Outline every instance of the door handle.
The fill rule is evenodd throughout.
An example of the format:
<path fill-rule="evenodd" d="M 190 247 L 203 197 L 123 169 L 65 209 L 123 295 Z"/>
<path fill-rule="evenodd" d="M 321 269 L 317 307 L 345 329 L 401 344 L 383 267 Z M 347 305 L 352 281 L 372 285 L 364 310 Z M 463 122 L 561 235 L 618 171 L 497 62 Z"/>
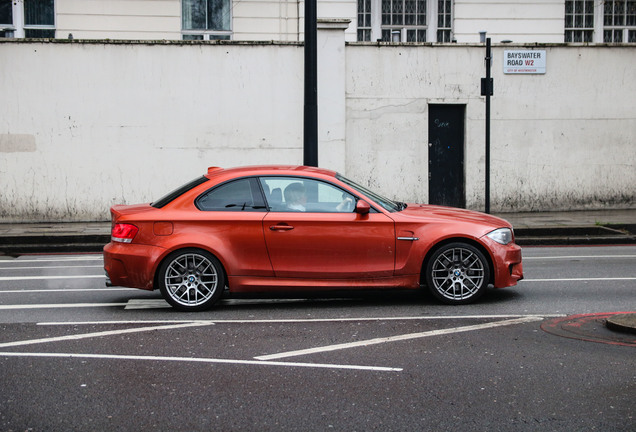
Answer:
<path fill-rule="evenodd" d="M 268 228 L 273 231 L 289 231 L 294 229 L 294 227 L 286 224 L 276 224 L 278 225 L 273 225 Z"/>

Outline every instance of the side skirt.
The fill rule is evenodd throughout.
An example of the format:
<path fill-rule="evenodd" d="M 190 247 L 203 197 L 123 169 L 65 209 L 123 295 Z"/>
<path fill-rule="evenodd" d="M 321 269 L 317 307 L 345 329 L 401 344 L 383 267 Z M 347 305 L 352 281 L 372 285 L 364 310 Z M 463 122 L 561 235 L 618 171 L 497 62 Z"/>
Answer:
<path fill-rule="evenodd" d="M 241 276 L 232 276 L 228 277 L 229 289 L 229 294 L 240 293 L 250 293 L 301 292 L 324 291 L 371 290 L 398 289 L 420 289 L 419 274 L 386 278 L 358 279 L 310 279 L 263 277 Z"/>

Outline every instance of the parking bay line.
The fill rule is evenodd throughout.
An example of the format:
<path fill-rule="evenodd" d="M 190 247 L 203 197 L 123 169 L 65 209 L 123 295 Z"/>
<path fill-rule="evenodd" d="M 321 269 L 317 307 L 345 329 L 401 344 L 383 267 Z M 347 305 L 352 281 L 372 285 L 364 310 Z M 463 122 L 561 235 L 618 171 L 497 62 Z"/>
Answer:
<path fill-rule="evenodd" d="M 0 281 L 9 281 L 32 280 L 41 280 L 64 279 L 84 279 L 99 278 L 103 279 L 106 277 L 103 273 L 102 275 L 60 275 L 38 276 L 18 276 L 4 277 L 0 277 Z"/>
<path fill-rule="evenodd" d="M 196 327 L 214 325 L 214 322 L 196 321 L 192 321 L 187 323 L 182 323 L 170 325 L 164 325 L 127 329 L 96 332 L 70 335 L 46 338 L 0 343 L 0 348 L 12 347 L 55 342 L 72 340 L 76 340 L 99 337 L 135 333 L 159 330 L 165 330 L 190 327 Z"/>
<path fill-rule="evenodd" d="M 163 361 L 171 361 L 232 364 L 257 365 L 338 369 L 346 369 L 372 371 L 402 371 L 402 368 L 372 366 L 309 363 L 287 362 L 276 362 L 257 360 L 247 360 L 200 358 L 153 356 L 116 355 L 96 354 L 66 353 L 34 353 L 0 352 L 0 356 L 30 357 L 82 358 L 105 359 L 140 360 Z M 0 343 L 0 348 L 13 347 L 72 340 L 77 340 L 98 337 L 150 331 L 214 325 L 214 321 L 197 321 L 170 325 L 164 325 L 129 329 L 97 332 L 38 339 Z"/>
<path fill-rule="evenodd" d="M 31 353 L 9 352 L 0 352 L 0 357 L 33 357 L 56 358 L 73 358 L 96 359 L 133 360 L 158 361 L 188 362 L 205 363 L 230 364 L 268 366 L 299 367 L 329 369 L 340 369 L 387 372 L 400 372 L 404 368 L 398 368 L 374 366 L 347 365 L 337 364 L 311 363 L 287 362 L 278 362 L 254 360 L 225 359 L 205 358 L 170 357 L 164 356 L 111 355 L 103 354 L 52 353 Z"/>
<path fill-rule="evenodd" d="M 523 279 L 522 283 L 529 282 L 574 282 L 597 281 L 625 281 L 636 280 L 636 277 L 614 277 L 612 278 L 550 278 L 540 279 L 542 278 L 534 279 Z"/>
<path fill-rule="evenodd" d="M 103 307 L 125 307 L 128 303 L 68 303 L 66 304 L 28 304 L 6 305 L 0 305 L 0 310 L 13 310 L 36 309 L 50 309 L 73 308 L 80 308 Z"/>
<path fill-rule="evenodd" d="M 626 258 L 630 259 L 632 258 L 636 258 L 636 255 L 575 255 L 570 255 L 566 256 L 525 256 L 521 259 L 524 261 L 529 260 L 544 260 L 575 259 L 613 259 L 617 258 L 622 259 Z"/>
<path fill-rule="evenodd" d="M 401 335 L 389 337 L 377 338 L 366 340 L 300 350 L 255 357 L 255 359 L 266 361 L 290 357 L 312 354 L 366 346 L 391 342 L 402 341 L 427 337 L 451 334 L 498 327 L 525 323 L 543 320 L 543 317 L 531 316 L 519 318 L 468 326 L 458 327 L 415 333 Z"/>

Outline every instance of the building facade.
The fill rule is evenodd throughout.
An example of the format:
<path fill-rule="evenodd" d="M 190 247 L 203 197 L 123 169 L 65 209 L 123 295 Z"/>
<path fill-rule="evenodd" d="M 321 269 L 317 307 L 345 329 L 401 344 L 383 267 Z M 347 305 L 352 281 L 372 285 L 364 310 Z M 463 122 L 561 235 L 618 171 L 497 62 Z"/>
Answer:
<path fill-rule="evenodd" d="M 359 14 L 365 2 L 319 4 L 318 55 L 319 163 L 399 201 L 449 204 L 480 210 L 484 208 L 485 170 L 485 102 L 480 90 L 485 53 L 479 32 L 484 30 L 493 41 L 492 70 L 494 82 L 491 119 L 491 209 L 496 212 L 626 208 L 636 207 L 636 45 L 629 43 L 633 22 L 632 1 L 604 16 L 607 2 L 535 1 L 536 10 L 518 2 L 456 1 L 427 2 L 422 34 L 410 18 L 380 20 L 366 29 Z M 282 1 L 271 21 L 258 19 L 240 31 L 239 6 L 259 8 L 268 2 L 240 2 L 231 8 L 230 30 L 221 29 L 227 22 L 209 25 L 211 12 L 223 10 L 222 3 L 166 0 L 45 0 L 32 10 L 28 0 L 0 1 L 0 19 L 5 37 L 0 39 L 0 82 L 4 103 L 0 105 L 0 222 L 107 220 L 110 204 L 148 202 L 204 172 L 208 166 L 234 166 L 266 163 L 301 164 L 303 159 L 303 84 L 302 3 L 296 5 L 296 22 L 283 20 Z M 450 30 L 439 14 L 450 4 Z M 495 4 L 502 8 L 499 16 L 482 10 Z M 602 22 L 617 24 L 597 27 L 600 4 Z M 595 42 L 606 33 L 612 43 Z M 403 42 L 414 36 L 428 42 Z M 594 18 L 584 18 L 587 10 L 594 11 Z M 370 41 L 387 36 L 392 42 Z"/>
<path fill-rule="evenodd" d="M 345 32 L 346 41 L 374 41 L 452 43 L 479 43 L 479 32 L 487 31 L 494 42 L 510 41 L 517 43 L 636 43 L 636 1 L 630 0 L 388 0 L 317 0 L 318 18 L 347 19 L 352 22 Z M 219 39 L 243 41 L 302 41 L 304 29 L 304 1 L 297 0 L 9 0 L 0 0 L 0 28 L 6 37 L 28 38 L 32 37 L 94 39 L 151 40 L 202 40 Z"/>

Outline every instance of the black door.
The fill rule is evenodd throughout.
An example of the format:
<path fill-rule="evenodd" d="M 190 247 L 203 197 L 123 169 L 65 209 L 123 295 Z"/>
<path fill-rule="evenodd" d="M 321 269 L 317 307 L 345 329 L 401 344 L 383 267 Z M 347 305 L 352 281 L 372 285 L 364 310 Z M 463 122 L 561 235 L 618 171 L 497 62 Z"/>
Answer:
<path fill-rule="evenodd" d="M 429 165 L 429 203 L 464 208 L 465 204 L 464 146 L 464 133 L 465 105 L 435 104 L 429 104 L 429 124 L 428 128 L 429 140 L 429 149 L 428 153 Z"/>

